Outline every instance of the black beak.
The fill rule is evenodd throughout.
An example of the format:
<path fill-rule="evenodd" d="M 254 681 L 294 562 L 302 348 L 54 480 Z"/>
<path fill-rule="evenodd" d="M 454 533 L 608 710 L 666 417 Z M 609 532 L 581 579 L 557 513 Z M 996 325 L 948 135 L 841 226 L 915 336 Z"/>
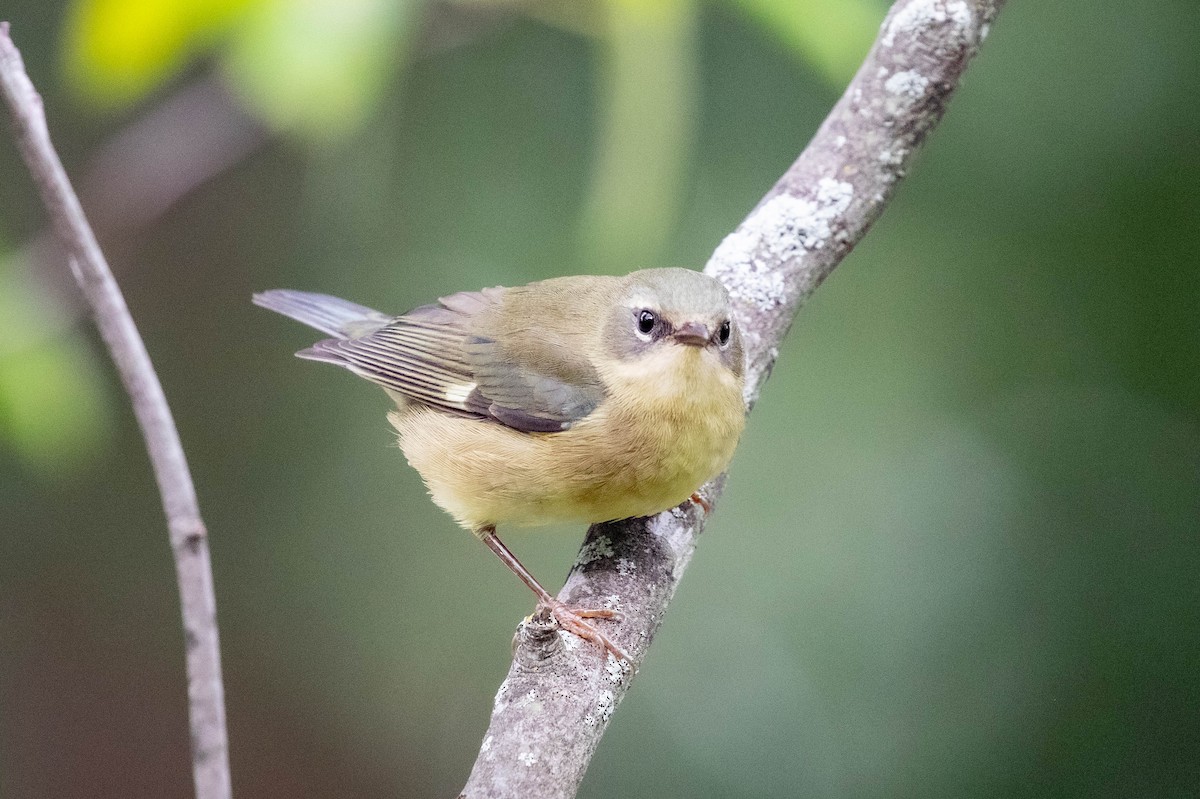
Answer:
<path fill-rule="evenodd" d="M 704 347 L 710 342 L 711 334 L 707 326 L 698 322 L 688 321 L 674 330 L 672 337 L 678 343 L 687 345 Z"/>

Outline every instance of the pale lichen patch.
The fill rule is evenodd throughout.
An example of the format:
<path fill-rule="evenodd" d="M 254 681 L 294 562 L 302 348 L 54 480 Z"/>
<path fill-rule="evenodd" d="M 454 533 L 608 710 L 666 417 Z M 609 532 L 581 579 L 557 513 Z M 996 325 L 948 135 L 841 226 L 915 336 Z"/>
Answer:
<path fill-rule="evenodd" d="M 889 47 L 894 46 L 897 34 L 910 35 L 919 29 L 950 22 L 964 32 L 972 23 L 972 16 L 970 8 L 964 0 L 915 0 L 897 12 L 892 19 L 882 39 L 882 44 Z"/>
<path fill-rule="evenodd" d="M 972 13 L 967 3 L 962 0 L 953 0 L 955 1 L 946 3 L 946 9 L 949 16 L 958 27 L 964 29 L 972 25 L 973 21 Z"/>
<path fill-rule="evenodd" d="M 605 678 L 611 683 L 616 684 L 620 684 L 625 675 L 631 670 L 627 661 L 623 660 L 619 660 L 610 656 L 605 667 Z"/>
<path fill-rule="evenodd" d="M 536 754 L 527 750 L 519 752 L 516 758 L 519 762 L 527 767 L 530 767 L 537 763 L 538 758 Z"/>
<path fill-rule="evenodd" d="M 823 177 L 818 183 L 815 198 L 794 197 L 790 195 L 779 195 L 766 204 L 755 216 L 754 220 L 762 232 L 761 246 L 767 256 L 777 262 L 785 262 L 801 249 L 811 251 L 823 249 L 834 233 L 830 223 L 846 209 L 854 192 L 851 184 Z"/>
<path fill-rule="evenodd" d="M 508 708 L 508 701 L 507 696 L 509 692 L 509 684 L 506 679 L 500 686 L 494 700 L 493 715 L 499 714 Z"/>
<path fill-rule="evenodd" d="M 516 707 L 524 709 L 528 712 L 533 713 L 540 713 L 542 709 L 541 697 L 537 690 L 533 689 L 512 703 Z"/>
<path fill-rule="evenodd" d="M 820 214 L 827 219 L 842 215 L 848 208 L 853 198 L 854 189 L 852 184 L 830 178 L 823 178 L 818 181 L 817 199 L 821 208 Z"/>
<path fill-rule="evenodd" d="M 922 98 L 925 94 L 930 82 L 928 78 L 913 70 L 906 70 L 893 74 L 884 84 L 885 90 L 892 94 L 915 100 Z"/>
<path fill-rule="evenodd" d="M 576 561 L 576 566 L 583 566 L 601 559 L 611 557 L 614 553 L 611 540 L 605 536 L 598 536 L 594 539 L 586 543 L 581 549 Z"/>
<path fill-rule="evenodd" d="M 767 350 L 763 358 L 757 360 L 748 367 L 743 393 L 743 398 L 748 408 L 756 404 L 761 387 L 765 379 L 764 375 L 773 363 L 778 359 L 779 351 L 777 347 L 771 346 Z"/>
<path fill-rule="evenodd" d="M 710 260 L 706 271 L 724 284 L 734 302 L 763 311 L 768 311 L 783 303 L 785 286 L 781 271 L 771 269 L 755 256 L 760 238 L 750 231 L 756 215 L 726 237 L 717 248 Z"/>
<path fill-rule="evenodd" d="M 823 177 L 818 183 L 813 197 L 799 197 L 788 194 L 779 194 L 767 201 L 734 232 L 725 238 L 710 260 L 706 271 L 723 283 L 736 303 L 749 306 L 761 311 L 769 311 L 785 303 L 787 296 L 784 266 L 807 251 L 822 250 L 834 236 L 833 220 L 844 214 L 853 198 L 853 184 Z"/>
<path fill-rule="evenodd" d="M 600 693 L 597 702 L 597 711 L 601 722 L 607 722 L 610 718 L 615 709 L 615 700 L 614 695 L 611 691 L 605 690 Z"/>

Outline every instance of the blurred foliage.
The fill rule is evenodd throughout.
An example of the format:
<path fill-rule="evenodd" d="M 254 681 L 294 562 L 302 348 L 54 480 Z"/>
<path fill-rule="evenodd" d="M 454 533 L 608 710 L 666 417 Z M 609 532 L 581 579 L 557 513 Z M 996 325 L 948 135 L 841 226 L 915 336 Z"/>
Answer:
<path fill-rule="evenodd" d="M 765 28 L 800 55 L 809 61 L 835 85 L 844 84 L 853 76 L 874 39 L 878 24 L 888 5 L 880 0 L 842 0 L 838 2 L 823 0 L 728 0 L 734 5 L 759 20 Z"/>
<path fill-rule="evenodd" d="M 694 134 L 694 109 L 696 90 L 694 35 L 696 8 L 691 0 L 604 0 L 606 24 L 601 55 L 601 109 L 599 142 L 581 225 L 585 246 L 601 269 L 616 264 L 649 264 L 659 262 L 676 221 Z"/>
<path fill-rule="evenodd" d="M 85 96 L 103 105 L 123 105 L 139 99 L 179 73 L 191 59 L 218 45 L 233 84 L 245 94 L 248 106 L 274 126 L 319 140 L 342 137 L 370 116 L 388 76 L 403 59 L 411 24 L 419 8 L 419 0 L 181 0 L 76 0 L 67 26 L 64 51 L 69 74 Z"/>
<path fill-rule="evenodd" d="M 109 395 L 97 362 L 80 337 L 64 325 L 64 317 L 55 300 L 27 280 L 28 272 L 17 256 L 0 254 L 0 442 L 11 446 L 27 467 L 44 475 L 68 473 L 94 455 L 110 433 Z"/>
<path fill-rule="evenodd" d="M 85 97 L 104 106 L 123 106 L 140 99 L 176 75 L 194 58 L 216 48 L 234 83 L 245 94 L 249 107 L 274 126 L 320 140 L 343 137 L 370 116 L 390 78 L 406 63 L 409 41 L 427 0 L 73 0 L 65 32 L 64 53 L 68 74 Z M 689 71 L 694 65 L 688 47 L 692 0 L 538 0 L 524 5 L 507 0 L 456 0 L 463 5 L 511 7 L 607 40 L 615 63 L 611 130 L 626 130 L 632 97 L 644 104 L 690 102 L 688 86 L 669 72 Z M 866 0 L 812 0 L 800 4 L 769 0 L 730 0 L 761 21 L 836 82 L 849 78 L 873 37 L 883 6 Z M 657 81 L 640 81 L 641 92 L 631 93 L 619 88 L 633 76 L 656 75 Z M 673 141 L 675 130 L 666 130 L 661 140 Z"/>
<path fill-rule="evenodd" d="M 314 139 L 343 138 L 370 117 L 395 66 L 406 59 L 412 27 L 422 4 L 417 0 L 261 0 L 255 3 L 234 31 L 225 61 L 231 80 L 245 95 L 248 105 L 278 129 L 296 131 Z"/>
<path fill-rule="evenodd" d="M 1200 327 L 1197 249 L 1200 6 L 1177 0 L 1142 9 L 1066 0 L 1008 4 L 933 140 L 882 220 L 802 312 L 742 441 L 724 496 L 646 665 L 597 754 L 581 797 L 1174 797 L 1200 794 L 1195 718 L 1200 709 Z M 778 19 L 807 7 L 812 31 L 864 12 L 852 3 L 537 3 L 475 0 L 383 10 L 366 4 L 333 39 L 374 24 L 391 29 L 339 75 L 380 68 L 327 132 L 317 117 L 280 123 L 291 134 L 204 187 L 110 256 L 171 399 L 211 532 L 225 655 L 236 792 L 252 797 L 452 796 L 467 774 L 508 659 L 512 626 L 532 605 L 518 582 L 429 502 L 392 442 L 384 398 L 351 376 L 290 358 L 311 334 L 248 305 L 250 291 L 277 286 L 328 291 L 395 312 L 460 289 L 653 264 L 699 266 L 797 155 L 841 90 L 828 64 L 796 50 Z M 0 772 L 0 796 L 186 796 L 189 784 L 178 606 L 164 528 L 142 445 L 102 352 L 17 254 L 0 264 Z M 75 102 L 76 78 L 54 72 L 81 5 L 13 0 L 6 7 L 69 170 L 78 175 L 94 147 L 141 112 L 133 91 L 103 114 Z M 239 26 L 277 6 L 250 2 L 222 13 L 141 90 L 144 104 L 211 66 L 231 78 Z M 511 534 L 512 548 L 549 584 L 566 571 L 582 531 L 564 529 Z M 0 179 L 0 236 L 8 243 L 33 240 L 41 214 L 27 179 Z M 0 146 L 0 176 L 24 175 L 14 148 Z M 305 49 L 264 42 L 264 55 Z"/>
<path fill-rule="evenodd" d="M 64 53 L 67 75 L 89 99 L 102 105 L 119 106 L 136 101 L 177 75 L 192 58 L 204 52 L 245 17 L 248 10 L 274 5 L 267 0 L 178 0 L 174 2 L 159 0 L 78 0 L 71 4 L 64 32 Z"/>
<path fill-rule="evenodd" d="M 74 0 L 66 31 L 64 51 L 69 75 L 83 94 L 103 106 L 122 106 L 138 100 L 178 74 L 191 59 L 215 49 L 233 86 L 244 96 L 248 108 L 274 127 L 318 144 L 342 141 L 372 116 L 388 84 L 407 66 L 414 29 L 426 12 L 424 0 L 184 0 L 175 4 L 156 0 Z M 592 262 L 601 269 L 611 263 L 653 263 L 660 259 L 677 216 L 694 123 L 696 56 L 694 52 L 695 0 L 537 0 L 528 4 L 502 0 L 458 0 L 462 6 L 510 8 L 597 40 L 600 48 L 599 149 L 580 229 Z M 800 3 L 771 0 L 731 0 L 732 6 L 752 16 L 836 84 L 849 79 L 872 40 L 884 6 L 872 0 L 812 0 Z"/>

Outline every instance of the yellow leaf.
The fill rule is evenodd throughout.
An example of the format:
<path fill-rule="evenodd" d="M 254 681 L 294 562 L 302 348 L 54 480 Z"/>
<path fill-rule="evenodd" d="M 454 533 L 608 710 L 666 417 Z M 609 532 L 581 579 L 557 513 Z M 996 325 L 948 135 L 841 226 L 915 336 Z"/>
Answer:
<path fill-rule="evenodd" d="M 217 36 L 246 9 L 265 0 L 75 0 L 68 12 L 64 40 L 64 66 L 70 80 L 88 99 L 105 106 L 121 106 L 135 101 L 174 75 L 195 55 L 213 44 Z"/>

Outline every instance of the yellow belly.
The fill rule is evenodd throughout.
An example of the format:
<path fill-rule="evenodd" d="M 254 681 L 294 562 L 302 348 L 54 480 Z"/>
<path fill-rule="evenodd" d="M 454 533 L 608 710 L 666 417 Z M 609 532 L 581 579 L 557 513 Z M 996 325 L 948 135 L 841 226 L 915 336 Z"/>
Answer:
<path fill-rule="evenodd" d="M 645 372 L 609 375 L 609 398 L 591 414 L 566 431 L 546 434 L 523 433 L 486 420 L 454 416 L 419 405 L 406 405 L 390 415 L 405 455 L 424 480 L 434 501 L 468 529 L 505 524 L 535 525 L 559 521 L 589 523 L 656 513 L 681 503 L 704 482 L 726 469 L 745 421 L 740 382 L 701 358 L 701 351 L 689 348 L 646 383 Z"/>

